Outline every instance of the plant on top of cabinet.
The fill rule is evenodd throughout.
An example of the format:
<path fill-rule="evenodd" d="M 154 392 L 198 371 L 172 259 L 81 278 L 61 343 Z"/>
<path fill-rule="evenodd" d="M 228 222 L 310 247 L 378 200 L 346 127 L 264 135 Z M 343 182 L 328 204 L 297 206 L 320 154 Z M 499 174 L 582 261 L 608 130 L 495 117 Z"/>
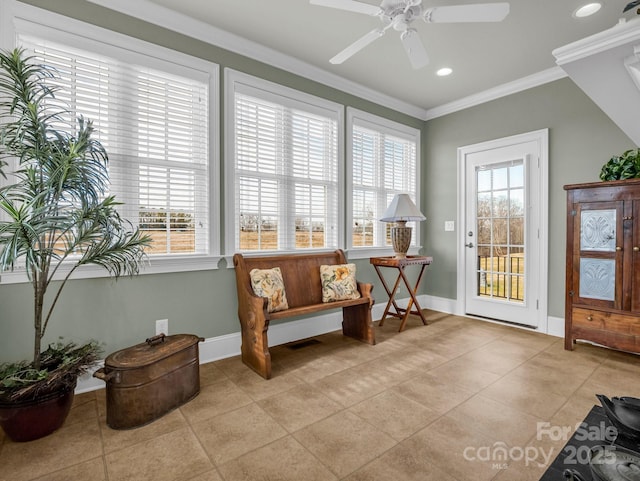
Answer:
<path fill-rule="evenodd" d="M 603 166 L 599 177 L 603 181 L 621 180 L 640 177 L 640 149 L 629 149 L 619 156 L 615 155 L 605 164 Z"/>

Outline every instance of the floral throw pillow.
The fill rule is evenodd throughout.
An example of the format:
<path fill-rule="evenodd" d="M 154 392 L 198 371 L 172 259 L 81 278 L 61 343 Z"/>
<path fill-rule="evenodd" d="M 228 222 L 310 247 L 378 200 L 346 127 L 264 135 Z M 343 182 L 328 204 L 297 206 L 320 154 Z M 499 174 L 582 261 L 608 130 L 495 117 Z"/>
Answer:
<path fill-rule="evenodd" d="M 320 265 L 320 274 L 322 286 L 322 302 L 333 302 L 341 300 L 356 299 L 361 297 L 357 287 L 356 276 L 356 268 L 355 264 L 342 264 L 338 265 Z"/>
<path fill-rule="evenodd" d="M 268 312 L 274 312 L 289 309 L 281 270 L 278 266 L 270 269 L 252 269 L 250 272 L 251 283 L 254 293 L 258 296 L 268 298 Z"/>

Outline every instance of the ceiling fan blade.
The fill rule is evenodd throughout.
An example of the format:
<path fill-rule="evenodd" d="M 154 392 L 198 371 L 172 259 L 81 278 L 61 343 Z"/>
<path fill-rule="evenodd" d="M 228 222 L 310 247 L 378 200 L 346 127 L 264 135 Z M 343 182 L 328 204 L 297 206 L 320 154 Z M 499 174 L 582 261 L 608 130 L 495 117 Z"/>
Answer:
<path fill-rule="evenodd" d="M 376 16 L 382 12 L 381 7 L 353 0 L 310 0 L 310 4 L 315 5 L 333 8 Z"/>
<path fill-rule="evenodd" d="M 623 10 L 623 13 L 634 8 L 638 6 L 640 6 L 640 0 L 636 0 L 627 4 Z"/>
<path fill-rule="evenodd" d="M 332 58 L 330 59 L 330 63 L 335 64 L 340 64 L 384 34 L 384 30 L 380 29 L 375 29 L 365 35 L 343 50 Z"/>
<path fill-rule="evenodd" d="M 501 21 L 508 15 L 510 7 L 508 2 L 497 3 L 475 4 L 433 7 L 426 10 L 424 14 L 425 21 L 429 23 L 451 23 L 474 22 L 497 22 Z"/>
<path fill-rule="evenodd" d="M 422 42 L 416 30 L 414 29 L 409 29 L 402 33 L 401 38 L 402 43 L 406 51 L 413 68 L 417 70 L 425 66 L 429 63 L 429 58 Z"/>

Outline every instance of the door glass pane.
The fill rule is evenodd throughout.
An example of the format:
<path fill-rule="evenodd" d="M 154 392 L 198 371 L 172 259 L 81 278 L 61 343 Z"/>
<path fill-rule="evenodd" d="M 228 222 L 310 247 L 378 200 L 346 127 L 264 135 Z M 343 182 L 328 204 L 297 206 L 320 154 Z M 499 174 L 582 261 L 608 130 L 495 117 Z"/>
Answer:
<path fill-rule="evenodd" d="M 491 219 L 480 218 L 476 221 L 478 222 L 477 231 L 477 242 L 479 246 L 485 245 L 487 244 L 491 244 Z"/>
<path fill-rule="evenodd" d="M 493 244 L 507 244 L 507 219 L 493 219 L 493 224 L 492 228 L 493 234 Z"/>
<path fill-rule="evenodd" d="M 477 170 L 477 192 L 486 192 L 491 190 L 491 170 Z"/>
<path fill-rule="evenodd" d="M 498 272 L 503 273 L 507 272 L 507 258 L 506 254 L 509 249 L 505 246 L 493 246 L 492 267 L 492 272 Z"/>
<path fill-rule="evenodd" d="M 509 184 L 508 171 L 508 167 L 495 167 L 491 169 L 492 173 L 492 190 L 506 189 Z"/>
<path fill-rule="evenodd" d="M 611 252 L 615 251 L 616 231 L 616 209 L 599 209 L 597 210 L 582 210 L 581 214 L 580 249 L 583 251 L 596 251 Z"/>
<path fill-rule="evenodd" d="M 491 255 L 490 247 L 481 247 L 479 246 L 477 250 L 478 254 L 478 263 L 477 267 L 478 271 L 477 277 L 478 295 L 487 296 L 491 296 L 491 283 L 487 276 L 491 274 Z"/>
<path fill-rule="evenodd" d="M 524 245 L 524 217 L 513 217 L 509 219 L 509 244 L 519 246 Z"/>
<path fill-rule="evenodd" d="M 525 218 L 524 167 L 522 159 L 516 161 L 482 166 L 476 168 L 476 181 L 477 191 L 476 206 L 477 228 L 477 295 L 481 297 L 489 297 L 516 303 L 524 302 L 525 284 Z"/>
<path fill-rule="evenodd" d="M 504 190 L 505 191 L 494 191 L 492 196 L 493 200 L 493 208 L 492 213 L 494 217 L 503 217 L 507 215 L 509 210 L 508 195 L 508 191 Z"/>
<path fill-rule="evenodd" d="M 509 255 L 510 262 L 511 282 L 511 295 L 513 300 L 522 301 L 524 300 L 525 283 L 525 278 L 524 247 L 513 247 L 513 244 L 510 248 L 510 257 Z M 523 236 L 520 244 L 524 244 Z M 519 219 L 511 219 L 512 222 Z M 523 220 L 521 217 L 519 220 Z"/>
<path fill-rule="evenodd" d="M 524 166 L 521 162 L 520 164 L 511 166 L 509 169 L 509 184 L 510 188 L 519 187 L 524 187 Z"/>
<path fill-rule="evenodd" d="M 479 218 L 490 217 L 491 213 L 491 192 L 485 193 L 478 193 L 477 200 L 477 217 Z"/>
<path fill-rule="evenodd" d="M 511 216 L 524 216 L 524 189 L 520 188 L 516 189 L 510 189 L 509 194 L 509 211 Z"/>

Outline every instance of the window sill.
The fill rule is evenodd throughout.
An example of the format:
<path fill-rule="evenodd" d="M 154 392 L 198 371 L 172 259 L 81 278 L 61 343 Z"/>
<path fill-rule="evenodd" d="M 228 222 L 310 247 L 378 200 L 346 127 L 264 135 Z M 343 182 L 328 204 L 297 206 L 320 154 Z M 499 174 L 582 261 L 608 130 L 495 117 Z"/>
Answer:
<path fill-rule="evenodd" d="M 140 269 L 139 275 L 185 272 L 218 269 L 218 264 L 221 256 L 206 256 L 200 255 L 188 256 L 183 256 L 158 258 L 150 258 Z M 76 270 L 70 278 L 75 279 L 106 278 L 111 276 L 106 269 L 92 265 L 87 265 Z M 24 268 L 17 268 L 13 271 L 3 272 L 0 276 L 0 284 L 10 284 L 25 283 L 29 282 L 26 272 Z M 53 280 L 60 280 L 68 273 L 69 269 L 63 265 Z"/>

